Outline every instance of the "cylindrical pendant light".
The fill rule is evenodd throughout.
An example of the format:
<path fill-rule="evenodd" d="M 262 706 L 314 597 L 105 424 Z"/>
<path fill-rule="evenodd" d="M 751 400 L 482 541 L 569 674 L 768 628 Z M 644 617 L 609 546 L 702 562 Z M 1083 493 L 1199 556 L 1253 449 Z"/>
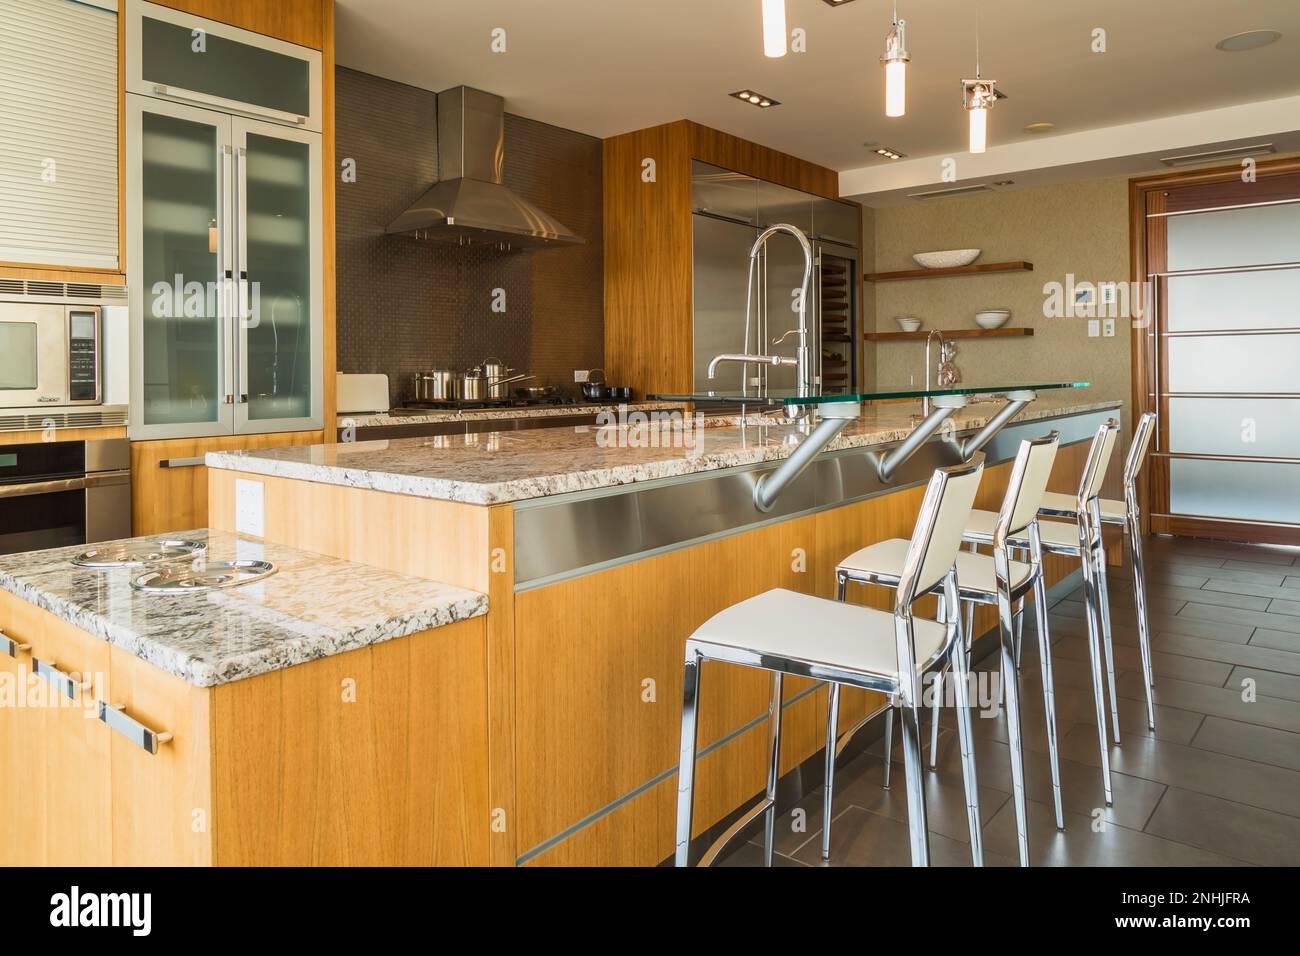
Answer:
<path fill-rule="evenodd" d="M 987 136 L 987 126 L 988 110 L 984 107 L 976 107 L 968 110 L 969 116 L 969 151 L 974 154 L 986 152 Z"/>
<path fill-rule="evenodd" d="M 762 0 L 762 12 L 764 47 L 766 57 L 777 58 L 785 56 L 787 51 L 787 41 L 785 0 Z"/>
<path fill-rule="evenodd" d="M 886 115 L 890 117 L 900 117 L 905 115 L 906 87 L 906 70 L 910 57 L 906 49 L 905 35 L 906 23 L 899 19 L 895 10 L 891 29 L 886 39 L 886 50 L 881 62 L 885 65 L 886 75 Z"/>

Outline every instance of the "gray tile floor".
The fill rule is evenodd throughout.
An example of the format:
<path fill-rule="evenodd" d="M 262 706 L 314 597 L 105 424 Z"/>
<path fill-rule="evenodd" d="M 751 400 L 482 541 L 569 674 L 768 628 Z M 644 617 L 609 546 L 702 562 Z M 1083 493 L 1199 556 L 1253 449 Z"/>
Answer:
<path fill-rule="evenodd" d="M 1115 806 L 1104 808 L 1082 596 L 1078 590 L 1053 607 L 1050 617 L 1066 828 L 1058 832 L 1053 817 L 1036 637 L 1028 614 L 1021 679 L 1031 856 L 1034 865 L 1138 866 L 1300 865 L 1300 551 L 1185 539 L 1147 539 L 1148 581 L 1151 594 L 1157 730 L 1147 730 L 1129 569 L 1110 574 L 1122 743 L 1110 747 Z M 910 863 L 900 751 L 895 747 L 893 789 L 883 790 L 880 742 L 837 770 L 830 866 L 902 866 Z M 1017 851 L 1006 728 L 1001 715 L 974 720 L 986 865 L 1016 865 Z M 971 862 L 953 715 L 941 716 L 936 771 L 927 775 L 932 863 L 962 866 Z M 779 865 L 820 865 L 823 791 L 819 788 L 778 819 L 775 859 Z M 725 865 L 762 865 L 761 833 L 728 855 Z M 928 752 L 929 716 L 922 724 Z"/>

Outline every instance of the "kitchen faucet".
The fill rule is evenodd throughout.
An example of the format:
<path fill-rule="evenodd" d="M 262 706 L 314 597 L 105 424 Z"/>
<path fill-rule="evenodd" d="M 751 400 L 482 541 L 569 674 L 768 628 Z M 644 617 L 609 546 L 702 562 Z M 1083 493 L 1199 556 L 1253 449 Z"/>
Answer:
<path fill-rule="evenodd" d="M 928 393 L 932 387 L 931 380 L 930 361 L 932 340 L 937 336 L 939 340 L 940 354 L 940 363 L 944 362 L 945 339 L 940 330 L 936 329 L 930 331 L 926 339 L 925 354 L 925 388 Z M 927 395 L 922 398 L 922 415 L 929 415 L 931 408 L 931 397 Z"/>
<path fill-rule="evenodd" d="M 810 395 L 812 386 L 811 357 L 808 341 L 807 305 L 810 289 L 813 261 L 811 245 L 803 231 L 791 224 L 775 224 L 763 231 L 755 241 L 750 254 L 750 287 L 747 291 L 745 323 L 745 353 L 720 353 L 709 362 L 708 379 L 714 379 L 719 365 L 723 363 L 752 363 L 796 367 L 797 395 L 801 397 Z M 792 235 L 800 244 L 804 257 L 805 266 L 798 311 L 799 317 L 797 329 L 789 330 L 770 344 L 777 345 L 794 332 L 798 332 L 798 345 L 795 357 L 748 353 L 749 341 L 750 297 L 757 258 L 771 236 L 781 232 Z M 747 388 L 748 381 L 746 375 L 741 386 Z"/>

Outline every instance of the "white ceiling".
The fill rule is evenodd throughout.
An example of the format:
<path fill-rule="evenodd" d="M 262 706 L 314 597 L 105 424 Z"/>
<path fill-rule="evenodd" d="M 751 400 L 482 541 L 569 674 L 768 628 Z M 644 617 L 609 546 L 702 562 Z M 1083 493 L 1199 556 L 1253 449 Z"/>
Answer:
<path fill-rule="evenodd" d="M 504 95 L 509 112 L 602 137 L 685 117 L 844 172 L 881 164 L 863 144 L 881 142 L 915 158 L 961 152 L 967 136 L 958 80 L 974 73 L 976 7 L 980 12 L 983 74 L 1008 95 L 990 117 L 990 144 L 1006 145 L 1300 93 L 1300 0 L 899 0 L 899 15 L 908 22 L 909 69 L 908 116 L 895 120 L 883 116 L 883 71 L 878 62 L 890 17 L 890 0 L 854 0 L 834 9 L 822 0 L 787 0 L 788 26 L 806 29 L 808 52 L 770 61 L 762 55 L 759 0 L 338 0 L 337 53 L 340 64 L 435 91 L 463 83 Z M 1222 53 L 1213 44 L 1228 35 L 1255 29 L 1279 30 L 1283 39 L 1253 52 Z M 780 100 L 782 106 L 760 111 L 726 95 L 747 87 Z M 1108 53 L 1090 51 L 1093 28 L 1106 29 Z M 1027 135 L 1021 128 L 1039 120 L 1057 124 L 1051 134 Z M 506 29 L 507 53 L 491 52 L 491 30 Z M 1300 128 L 1299 116 L 1286 118 L 1287 129 Z M 1206 142 L 1224 140 L 1207 129 Z"/>

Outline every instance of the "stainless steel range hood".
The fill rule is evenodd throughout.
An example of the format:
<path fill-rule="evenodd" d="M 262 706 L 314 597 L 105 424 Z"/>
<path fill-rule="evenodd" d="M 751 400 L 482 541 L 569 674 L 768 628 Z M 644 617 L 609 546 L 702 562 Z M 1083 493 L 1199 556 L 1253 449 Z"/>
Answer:
<path fill-rule="evenodd" d="M 586 242 L 553 217 L 518 196 L 502 184 L 504 153 L 504 100 L 499 96 L 462 86 L 439 93 L 437 106 L 439 170 L 441 179 L 386 228 L 388 234 L 409 234 L 421 239 L 490 244 L 517 249 Z"/>

